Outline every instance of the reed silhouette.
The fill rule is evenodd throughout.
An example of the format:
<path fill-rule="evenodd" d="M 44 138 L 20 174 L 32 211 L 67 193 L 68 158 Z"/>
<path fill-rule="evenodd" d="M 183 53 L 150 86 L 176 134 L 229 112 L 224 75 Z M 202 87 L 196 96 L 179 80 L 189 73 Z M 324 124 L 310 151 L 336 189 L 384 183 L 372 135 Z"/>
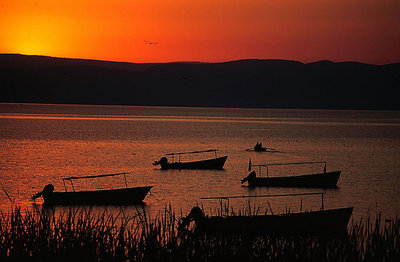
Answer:
<path fill-rule="evenodd" d="M 221 234 L 205 235 L 194 234 L 192 230 L 181 232 L 177 230 L 178 219 L 170 205 L 153 219 L 143 210 L 139 210 L 136 216 L 127 216 L 122 212 L 115 216 L 106 212 L 96 213 L 90 209 L 78 208 L 58 213 L 51 209 L 39 209 L 21 211 L 20 207 L 15 207 L 8 213 L 0 213 L 0 261 L 7 261 L 136 261 L 293 261 L 400 261 L 400 219 L 384 220 L 379 215 L 374 219 L 369 218 L 350 224 L 348 231 L 348 236 L 344 238 L 265 236 L 250 237 L 243 234 Z"/>

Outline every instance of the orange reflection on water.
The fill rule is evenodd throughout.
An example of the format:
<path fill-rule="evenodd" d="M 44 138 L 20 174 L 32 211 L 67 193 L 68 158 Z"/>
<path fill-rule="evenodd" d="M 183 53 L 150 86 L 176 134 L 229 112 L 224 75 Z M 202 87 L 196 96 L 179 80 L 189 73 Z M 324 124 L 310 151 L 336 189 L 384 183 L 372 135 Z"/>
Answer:
<path fill-rule="evenodd" d="M 139 108 L 80 106 L 29 106 L 29 110 L 17 105 L 0 113 L 0 183 L 18 203 L 27 203 L 32 194 L 41 191 L 46 184 L 52 183 L 57 191 L 64 191 L 63 177 L 107 174 L 123 172 L 131 172 L 127 177 L 128 186 L 155 186 L 145 200 L 148 209 L 156 212 L 169 203 L 176 209 L 183 209 L 184 214 L 197 204 L 204 205 L 209 215 L 219 205 L 218 201 L 203 201 L 202 197 L 296 193 L 303 193 L 311 191 L 306 189 L 258 188 L 251 190 L 239 183 L 248 173 L 249 157 L 253 164 L 269 162 L 291 162 L 323 160 L 328 162 L 327 170 L 342 170 L 339 189 L 326 191 L 325 208 L 334 208 L 348 206 L 357 206 L 355 212 L 364 214 L 368 210 L 385 212 L 391 214 L 396 212 L 399 193 L 399 177 L 392 174 L 399 173 L 399 124 L 398 112 L 353 112 L 304 110 L 218 109 Z M 195 170 L 178 171 L 174 170 L 163 171 L 151 164 L 169 152 L 183 152 L 219 148 L 218 156 L 229 155 L 223 171 Z M 269 200 L 274 213 L 283 213 L 288 206 L 294 213 L 302 206 L 303 210 L 320 208 L 319 198 L 311 198 L 309 206 L 304 198 L 286 199 Z M 92 190 L 124 187 L 124 180 L 104 179 L 102 180 L 80 181 L 74 184 L 76 190 Z M 316 170 L 280 170 L 276 167 L 270 170 L 270 176 L 280 176 L 313 172 Z M 265 146 L 277 149 L 276 153 L 260 153 L 248 151 L 258 140 Z M 9 201 L 0 189 L 0 210 L 8 209 Z M 230 203 L 236 210 L 247 204 L 245 200 Z M 268 206 L 267 200 L 260 200 L 258 205 L 263 213 Z M 45 107 L 42 114 L 32 107 Z M 19 114 L 15 114 L 19 110 L 26 110 Z M 317 167 L 317 172 L 323 168 Z"/>
<path fill-rule="evenodd" d="M 207 116 L 203 117 L 199 116 L 127 116 L 106 116 L 108 117 L 93 115 L 46 115 L 40 114 L 36 115 L 32 114 L 21 114 L 5 113 L 0 115 L 0 119 L 24 119 L 47 120 L 90 120 L 113 121 L 160 121 L 191 122 L 196 122 L 235 123 L 255 123 L 278 124 L 312 125 L 325 125 L 338 126 L 342 125 L 365 126 L 400 126 L 400 123 L 398 119 L 377 119 L 376 122 L 372 121 L 366 122 L 359 122 L 355 119 L 352 121 L 337 121 L 318 119 L 313 120 L 305 118 L 283 118 L 245 117 L 217 117 Z"/>

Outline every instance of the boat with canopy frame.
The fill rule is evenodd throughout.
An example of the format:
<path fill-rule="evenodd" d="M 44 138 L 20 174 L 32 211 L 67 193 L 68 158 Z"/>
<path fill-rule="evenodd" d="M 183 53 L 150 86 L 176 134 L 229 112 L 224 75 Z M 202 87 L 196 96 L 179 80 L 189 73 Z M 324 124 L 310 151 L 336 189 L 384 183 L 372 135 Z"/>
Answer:
<path fill-rule="evenodd" d="M 62 178 L 65 190 L 65 192 L 54 192 L 54 186 L 51 184 L 46 185 L 42 191 L 32 196 L 33 201 L 38 197 L 42 197 L 45 205 L 69 205 L 92 204 L 96 204 L 105 205 L 110 204 L 114 205 L 123 204 L 141 204 L 148 193 L 153 186 L 132 187 L 128 187 L 126 179 L 126 174 L 130 174 L 125 172 L 123 173 L 83 176 L 73 176 L 65 178 Z M 91 179 L 105 177 L 119 176 L 123 174 L 126 188 L 101 190 L 79 191 L 75 191 L 75 188 L 73 184 L 73 180 L 84 179 Z M 65 181 L 70 182 L 73 191 L 68 191 L 66 185 Z"/>
<path fill-rule="evenodd" d="M 302 162 L 280 163 L 260 164 L 252 165 L 250 160 L 249 162 L 249 172 L 254 167 L 259 167 L 259 174 L 261 174 L 261 168 L 266 167 L 266 177 L 257 176 L 255 171 L 252 171 L 248 176 L 241 180 L 241 184 L 248 182 L 249 187 L 300 187 L 323 188 L 337 188 L 337 183 L 340 177 L 341 171 L 336 171 L 326 172 L 326 161 L 314 161 Z M 319 173 L 289 176 L 271 177 L 269 175 L 269 167 L 274 166 L 301 165 L 305 165 L 308 164 L 324 164 L 323 172 Z"/>
<path fill-rule="evenodd" d="M 198 206 L 194 207 L 187 216 L 182 219 L 177 229 L 183 230 L 187 228 L 192 220 L 195 222 L 195 232 L 215 234 L 216 233 L 230 234 L 239 233 L 243 234 L 270 235 L 313 235 L 336 236 L 344 236 L 347 232 L 347 226 L 353 211 L 353 207 L 330 209 L 324 209 L 324 192 L 319 193 L 278 194 L 249 196 L 234 196 L 212 197 L 206 197 L 200 199 L 209 199 L 228 200 L 228 206 L 225 210 L 229 210 L 229 199 L 238 198 L 284 197 L 314 195 L 321 195 L 321 210 L 309 211 L 295 213 L 275 214 L 274 215 L 271 208 L 271 214 L 257 215 L 232 215 L 206 216 Z"/>
<path fill-rule="evenodd" d="M 175 153 L 169 153 L 167 154 L 159 160 L 153 162 L 153 165 L 160 165 L 162 170 L 173 169 L 207 169 L 222 170 L 228 156 L 217 157 L 217 151 L 219 150 L 213 149 L 198 151 L 187 152 Z M 193 161 L 185 162 L 181 162 L 181 155 L 190 155 L 195 154 L 208 153 L 209 152 L 214 153 L 215 157 L 210 159 Z M 168 157 L 172 158 L 170 163 Z"/>

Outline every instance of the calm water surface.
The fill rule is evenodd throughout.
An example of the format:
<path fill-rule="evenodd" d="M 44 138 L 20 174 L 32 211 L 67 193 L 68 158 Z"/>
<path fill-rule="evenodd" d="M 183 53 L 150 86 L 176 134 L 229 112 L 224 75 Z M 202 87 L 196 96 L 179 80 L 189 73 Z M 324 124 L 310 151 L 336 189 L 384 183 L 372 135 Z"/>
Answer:
<path fill-rule="evenodd" d="M 39 191 L 48 183 L 52 183 L 58 191 L 65 191 L 61 177 L 128 172 L 127 181 L 129 186 L 153 185 L 152 194 L 145 199 L 147 211 L 155 213 L 169 204 L 175 209 L 185 213 L 196 204 L 203 205 L 206 210 L 211 210 L 219 205 L 218 201 L 201 200 L 202 197 L 315 192 L 325 192 L 325 208 L 355 206 L 354 217 L 382 212 L 385 217 L 393 217 L 399 213 L 400 189 L 400 112 L 365 111 L 243 109 L 140 107 L 22 104 L 0 104 L 0 183 L 3 188 L 0 192 L 0 210 L 4 212 L 10 209 L 10 199 L 27 208 L 31 207 L 30 196 Z M 248 174 L 249 158 L 253 164 L 304 161 L 327 161 L 327 171 L 342 170 L 339 188 L 325 190 L 274 188 L 259 188 L 251 190 L 241 185 L 240 180 Z M 152 165 L 153 161 L 170 152 L 180 152 L 218 148 L 218 156 L 229 155 L 223 171 L 188 170 L 174 170 L 162 171 Z M 269 203 L 274 213 L 304 209 L 318 209 L 321 203 L 319 197 L 309 197 L 266 199 L 254 200 L 249 204 L 260 207 L 263 213 Z M 85 181 L 76 181 L 74 185 L 76 190 L 124 187 L 123 178 L 114 177 Z M 323 165 L 306 167 L 270 168 L 270 175 L 283 175 L 322 171 Z M 259 140 L 265 146 L 276 149 L 275 153 L 247 152 Z M 250 203 L 240 199 L 229 202 L 236 209 L 241 209 Z"/>

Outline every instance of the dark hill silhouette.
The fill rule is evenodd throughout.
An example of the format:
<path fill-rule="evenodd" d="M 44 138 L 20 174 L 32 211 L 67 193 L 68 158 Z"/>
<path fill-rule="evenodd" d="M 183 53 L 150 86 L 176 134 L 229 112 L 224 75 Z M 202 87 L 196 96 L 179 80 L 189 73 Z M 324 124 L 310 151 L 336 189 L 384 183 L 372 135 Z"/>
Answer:
<path fill-rule="evenodd" d="M 158 64 L 150 63 L 139 63 L 117 62 L 97 60 L 80 59 L 66 58 L 60 58 L 44 56 L 32 55 L 8 54 L 0 54 L 0 65 L 6 65 L 8 69 L 39 69 L 51 67 L 68 66 L 95 66 L 114 69 L 121 69 L 141 71 Z"/>
<path fill-rule="evenodd" d="M 294 108 L 361 109 L 400 109 L 400 105 L 397 101 L 397 90 L 400 85 L 400 63 L 380 66 L 353 62 L 340 62 L 322 61 L 305 64 L 300 62 L 284 60 L 261 60 L 253 59 L 216 63 L 196 63 L 188 62 L 153 64 L 139 64 L 77 59 L 56 58 L 40 56 L 8 55 L 0 55 L 0 102 L 27 102 L 52 103 L 142 105 L 185 106 L 245 107 Z"/>

